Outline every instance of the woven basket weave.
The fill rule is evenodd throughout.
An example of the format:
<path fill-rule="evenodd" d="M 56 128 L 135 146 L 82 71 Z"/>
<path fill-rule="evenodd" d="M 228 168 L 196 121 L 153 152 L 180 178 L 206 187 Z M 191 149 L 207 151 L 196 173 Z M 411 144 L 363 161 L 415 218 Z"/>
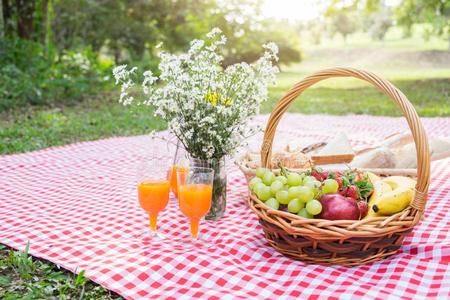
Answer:
<path fill-rule="evenodd" d="M 261 151 L 261 159 L 262 165 L 267 167 L 271 161 L 272 145 L 278 123 L 290 105 L 304 90 L 318 82 L 328 78 L 339 77 L 352 77 L 369 82 L 390 97 L 400 109 L 407 121 L 416 145 L 418 166 L 417 171 L 417 183 L 415 189 L 415 195 L 408 208 L 403 211 L 388 217 L 375 217 L 357 221 L 349 220 L 339 220 L 333 221 L 321 219 L 306 219 L 290 213 L 272 209 L 259 200 L 251 192 L 248 200 L 249 206 L 258 216 L 266 238 L 272 247 L 281 253 L 291 258 L 311 263 L 357 265 L 376 261 L 389 256 L 395 254 L 400 247 L 404 238 L 420 220 L 425 208 L 429 183 L 430 161 L 428 142 L 424 129 L 414 108 L 403 93 L 390 83 L 369 72 L 348 68 L 333 68 L 318 72 L 305 78 L 291 88 L 285 96 L 281 98 L 271 114 L 267 124 Z"/>

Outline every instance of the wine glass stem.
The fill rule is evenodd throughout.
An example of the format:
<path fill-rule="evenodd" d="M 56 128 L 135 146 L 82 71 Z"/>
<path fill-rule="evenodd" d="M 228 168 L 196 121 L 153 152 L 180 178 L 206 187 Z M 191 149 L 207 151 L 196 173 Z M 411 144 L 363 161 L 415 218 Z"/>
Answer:
<path fill-rule="evenodd" d="M 191 234 L 194 240 L 198 239 L 199 227 L 199 219 L 194 218 L 196 219 L 191 219 Z"/>
<path fill-rule="evenodd" d="M 149 223 L 150 229 L 153 233 L 155 233 L 157 232 L 157 214 L 150 213 L 149 215 L 150 225 Z"/>

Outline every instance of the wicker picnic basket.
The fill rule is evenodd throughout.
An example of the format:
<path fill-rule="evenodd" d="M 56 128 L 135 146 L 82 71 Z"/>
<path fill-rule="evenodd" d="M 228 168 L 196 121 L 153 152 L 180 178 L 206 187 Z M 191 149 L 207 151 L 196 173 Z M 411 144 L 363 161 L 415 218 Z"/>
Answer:
<path fill-rule="evenodd" d="M 310 263 L 329 264 L 358 265 L 376 261 L 389 256 L 395 254 L 400 247 L 404 238 L 420 220 L 426 204 L 430 170 L 430 158 L 427 137 L 420 120 L 414 108 L 403 93 L 389 82 L 369 72 L 348 68 L 333 68 L 318 72 L 305 78 L 291 88 L 286 95 L 279 100 L 268 121 L 261 150 L 261 165 L 268 167 L 271 160 L 272 144 L 279 121 L 290 105 L 304 90 L 322 80 L 335 77 L 352 77 L 367 81 L 389 96 L 401 110 L 408 123 L 416 145 L 418 166 L 417 171 L 417 184 L 415 190 L 415 195 L 409 206 L 403 211 L 388 217 L 375 217 L 356 221 L 350 220 L 341 220 L 333 221 L 321 219 L 306 219 L 290 213 L 272 209 L 259 200 L 251 192 L 248 201 L 249 206 L 258 216 L 266 238 L 270 245 L 285 256 Z M 254 176 L 251 171 L 241 166 L 248 180 Z M 389 170 L 385 170 L 378 175 L 389 176 Z"/>

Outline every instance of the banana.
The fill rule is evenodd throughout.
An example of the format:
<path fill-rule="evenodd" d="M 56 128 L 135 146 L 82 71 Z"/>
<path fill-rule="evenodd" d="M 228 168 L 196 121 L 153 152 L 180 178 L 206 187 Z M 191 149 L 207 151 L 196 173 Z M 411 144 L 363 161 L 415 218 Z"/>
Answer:
<path fill-rule="evenodd" d="M 416 182 L 411 178 L 400 176 L 392 176 L 376 181 L 372 181 L 372 177 L 369 176 L 374 186 L 374 191 L 368 202 L 369 208 L 369 212 L 365 218 L 375 217 L 380 216 L 391 215 L 401 211 L 408 206 L 414 196 L 414 189 Z"/>
<path fill-rule="evenodd" d="M 374 183 L 377 182 L 381 180 L 381 178 L 377 175 L 371 172 L 366 172 L 366 175 L 369 179 L 372 184 L 376 184 Z"/>
<path fill-rule="evenodd" d="M 390 185 L 384 182 L 380 179 L 380 180 L 373 182 L 372 180 L 372 183 L 374 187 L 374 191 L 370 198 L 369 197 L 368 206 L 369 210 L 365 218 L 375 217 L 379 215 L 374 211 L 373 212 L 372 206 L 377 203 L 379 199 L 385 195 L 387 193 L 392 191 L 392 189 Z"/>
<path fill-rule="evenodd" d="M 400 176 L 392 176 L 382 179 L 382 181 L 390 185 L 392 189 L 393 190 L 394 190 L 400 187 L 408 187 L 412 189 L 414 189 L 415 185 L 416 185 L 416 181 L 408 177 Z"/>
<path fill-rule="evenodd" d="M 372 210 L 379 215 L 392 215 L 405 209 L 410 203 L 414 195 L 414 191 L 408 187 L 400 187 L 385 194 L 380 198 L 379 197 L 374 205 L 373 203 Z"/>

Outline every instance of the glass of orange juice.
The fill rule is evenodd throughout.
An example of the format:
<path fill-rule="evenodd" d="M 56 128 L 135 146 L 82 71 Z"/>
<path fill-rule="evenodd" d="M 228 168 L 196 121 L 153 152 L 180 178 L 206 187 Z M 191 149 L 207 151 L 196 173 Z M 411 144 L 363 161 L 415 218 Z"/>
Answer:
<path fill-rule="evenodd" d="M 210 168 L 200 168 L 194 167 L 177 173 L 178 189 L 178 200 L 180 209 L 184 215 L 190 219 L 190 223 L 191 235 L 194 240 L 198 240 L 199 228 L 199 222 L 204 217 L 211 207 L 212 191 L 213 186 L 214 170 Z"/>
<path fill-rule="evenodd" d="M 145 210 L 149 218 L 149 222 L 150 236 L 162 238 L 165 237 L 157 231 L 157 224 L 158 214 L 165 209 L 168 203 L 170 188 L 170 182 L 167 177 L 167 171 L 170 165 L 157 160 L 155 160 L 148 162 L 141 162 L 139 166 L 137 187 L 139 204 L 143 210 Z"/>
<path fill-rule="evenodd" d="M 178 195 L 177 173 L 187 173 L 189 168 L 189 167 L 186 166 L 181 164 L 175 164 L 169 169 L 168 174 L 168 178 L 170 182 L 170 189 L 176 198 Z"/>
<path fill-rule="evenodd" d="M 177 197 L 178 188 L 177 185 L 177 172 L 187 172 L 189 164 L 189 160 L 186 155 L 187 153 L 184 149 L 179 141 L 178 141 L 172 165 L 169 169 L 168 172 L 168 178 L 170 182 L 170 189 L 174 196 Z"/>

